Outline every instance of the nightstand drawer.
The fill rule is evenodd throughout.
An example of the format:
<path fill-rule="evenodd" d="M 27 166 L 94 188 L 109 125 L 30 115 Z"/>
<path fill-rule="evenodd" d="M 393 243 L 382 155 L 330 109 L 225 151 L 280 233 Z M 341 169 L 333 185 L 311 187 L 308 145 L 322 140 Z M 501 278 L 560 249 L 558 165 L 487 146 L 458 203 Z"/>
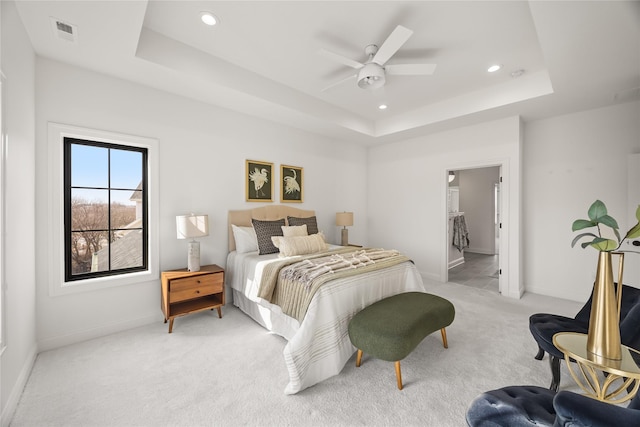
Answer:
<path fill-rule="evenodd" d="M 172 303 L 222 292 L 223 288 L 223 276 L 219 274 L 209 274 L 200 276 L 177 279 L 172 280 L 170 284 L 169 297 L 169 302 Z"/>

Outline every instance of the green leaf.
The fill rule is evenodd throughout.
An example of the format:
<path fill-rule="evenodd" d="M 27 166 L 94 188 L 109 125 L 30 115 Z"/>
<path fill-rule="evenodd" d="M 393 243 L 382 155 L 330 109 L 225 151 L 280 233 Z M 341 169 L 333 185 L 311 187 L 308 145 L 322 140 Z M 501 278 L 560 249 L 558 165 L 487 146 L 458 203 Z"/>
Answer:
<path fill-rule="evenodd" d="M 570 247 L 574 247 L 577 242 L 582 238 L 588 236 L 592 237 L 597 238 L 598 236 L 592 233 L 584 233 L 577 235 L 573 240 Z M 586 245 L 584 243 L 582 247 L 584 248 L 592 243 L 593 242 L 587 242 Z"/>
<path fill-rule="evenodd" d="M 637 237 L 640 237 L 640 222 L 638 222 L 635 226 L 630 229 L 625 236 L 625 239 L 630 238 L 628 239 L 633 239 Z"/>
<path fill-rule="evenodd" d="M 617 221 L 612 217 L 608 215 L 603 215 L 602 217 L 598 218 L 598 222 L 603 224 L 615 230 L 619 228 Z"/>
<path fill-rule="evenodd" d="M 583 219 L 578 219 L 573 222 L 572 227 L 572 231 L 576 231 L 595 226 L 598 224 L 596 222 Z"/>
<path fill-rule="evenodd" d="M 602 201 L 598 200 L 596 200 L 590 207 L 588 211 L 588 215 L 591 220 L 596 222 L 603 216 L 607 215 L 607 209 L 605 205 Z"/>
<path fill-rule="evenodd" d="M 618 242 L 611 239 L 597 238 L 591 242 L 591 246 L 600 251 L 612 251 L 618 248 L 619 244 Z"/>
<path fill-rule="evenodd" d="M 632 239 L 638 237 L 640 237 L 640 205 L 639 205 L 636 211 L 636 218 L 638 219 L 638 223 L 634 226 L 626 233 L 625 238 L 626 240 L 627 238 Z"/>

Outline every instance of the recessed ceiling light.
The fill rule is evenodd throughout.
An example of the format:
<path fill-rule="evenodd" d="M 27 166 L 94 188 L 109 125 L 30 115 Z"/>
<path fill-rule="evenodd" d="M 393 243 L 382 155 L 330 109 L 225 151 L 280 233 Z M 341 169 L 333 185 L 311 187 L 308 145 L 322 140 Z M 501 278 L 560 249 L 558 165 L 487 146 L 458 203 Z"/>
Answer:
<path fill-rule="evenodd" d="M 387 105 L 385 104 L 380 104 L 378 107 L 378 109 L 383 110 L 387 109 Z"/>
<path fill-rule="evenodd" d="M 493 64 L 495 65 L 491 65 L 487 70 L 488 72 L 492 73 L 497 71 L 501 69 L 501 65 L 497 64 Z"/>
<path fill-rule="evenodd" d="M 211 12 L 203 11 L 204 12 L 200 12 L 200 18 L 204 24 L 211 26 L 213 26 L 217 24 L 218 23 L 218 19 Z"/>

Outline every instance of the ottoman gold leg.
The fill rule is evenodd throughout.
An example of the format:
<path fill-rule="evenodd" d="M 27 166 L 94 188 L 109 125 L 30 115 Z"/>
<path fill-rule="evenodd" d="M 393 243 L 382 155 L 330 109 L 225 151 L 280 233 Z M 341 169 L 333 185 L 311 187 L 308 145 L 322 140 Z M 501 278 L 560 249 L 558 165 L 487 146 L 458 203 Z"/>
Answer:
<path fill-rule="evenodd" d="M 356 363 L 356 367 L 360 367 L 361 363 L 362 356 L 363 354 L 362 350 L 358 349 L 357 352 Z"/>
<path fill-rule="evenodd" d="M 396 361 L 395 364 L 395 368 L 397 380 L 397 385 L 399 390 L 402 390 L 403 388 L 402 381 L 401 370 L 400 361 Z"/>
<path fill-rule="evenodd" d="M 442 328 L 441 331 L 442 339 L 444 348 L 448 348 L 448 344 L 446 335 L 446 331 L 445 328 Z"/>

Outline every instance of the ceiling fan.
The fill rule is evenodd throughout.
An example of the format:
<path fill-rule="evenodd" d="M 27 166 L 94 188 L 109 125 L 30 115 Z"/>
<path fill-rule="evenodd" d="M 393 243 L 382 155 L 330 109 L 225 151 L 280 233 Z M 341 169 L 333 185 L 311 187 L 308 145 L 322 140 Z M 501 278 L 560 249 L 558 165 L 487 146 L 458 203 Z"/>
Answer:
<path fill-rule="evenodd" d="M 319 53 L 326 57 L 357 70 L 358 72 L 335 82 L 322 90 L 325 91 L 344 82 L 348 81 L 355 77 L 359 88 L 371 90 L 379 88 L 385 85 L 387 74 L 392 75 L 430 75 L 434 73 L 437 64 L 394 64 L 386 65 L 393 55 L 397 52 L 413 33 L 413 31 L 402 26 L 398 25 L 380 47 L 372 44 L 365 47 L 365 54 L 369 57 L 365 63 L 359 62 L 327 50 L 321 49 Z"/>

